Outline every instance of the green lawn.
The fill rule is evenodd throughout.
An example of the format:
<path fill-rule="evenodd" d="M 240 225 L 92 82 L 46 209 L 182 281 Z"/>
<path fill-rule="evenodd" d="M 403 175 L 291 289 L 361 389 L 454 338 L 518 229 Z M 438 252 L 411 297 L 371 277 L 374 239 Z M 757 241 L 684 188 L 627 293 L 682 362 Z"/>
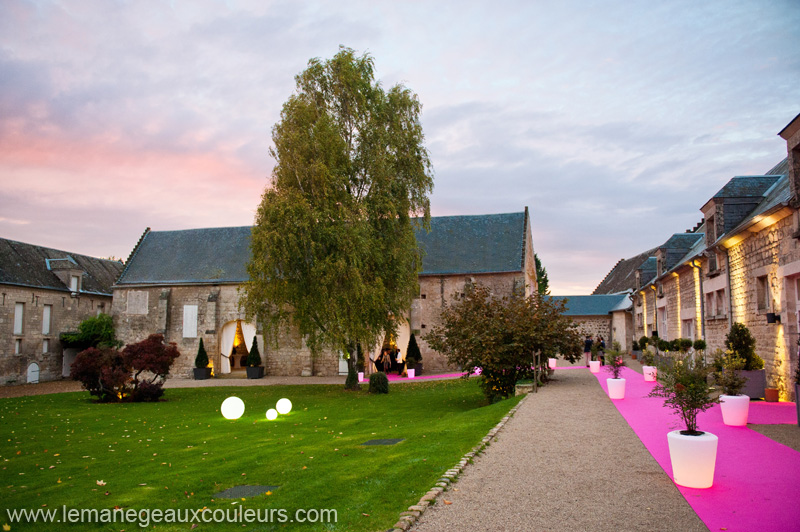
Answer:
<path fill-rule="evenodd" d="M 11 523 L 6 509 L 56 509 L 60 518 L 63 508 L 195 510 L 203 508 L 236 512 L 239 505 L 246 509 L 285 509 L 290 520 L 296 509 L 336 509 L 337 524 L 247 523 L 248 530 L 385 530 L 471 448 L 518 402 L 515 398 L 488 406 L 475 379 L 393 384 L 388 395 L 344 392 L 341 386 L 292 386 L 168 389 L 163 402 L 155 404 L 95 404 L 85 392 L 0 400 L 2 491 L 0 525 L 9 523 L 12 530 L 139 530 L 137 523 L 52 525 Z M 241 500 L 214 498 L 214 494 L 230 487 L 242 485 L 279 485 L 272 493 Z M 247 406 L 244 416 L 235 422 L 224 419 L 219 412 L 221 401 L 232 394 L 242 398 Z M 264 414 L 283 396 L 293 400 L 293 412 L 268 422 Z M 395 446 L 361 446 L 364 441 L 383 438 L 405 438 Z M 190 530 L 188 523 L 149 523 L 155 530 Z M 200 524 L 198 529 L 243 529 L 242 524 Z"/>

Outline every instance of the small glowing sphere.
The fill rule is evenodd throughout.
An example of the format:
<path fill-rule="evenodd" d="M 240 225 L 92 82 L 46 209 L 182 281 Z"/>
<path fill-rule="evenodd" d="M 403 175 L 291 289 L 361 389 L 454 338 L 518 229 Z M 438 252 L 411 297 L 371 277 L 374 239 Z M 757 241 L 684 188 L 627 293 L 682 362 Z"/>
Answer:
<path fill-rule="evenodd" d="M 278 413 L 274 408 L 273 410 L 272 408 L 267 410 L 266 414 L 266 418 L 271 421 L 276 419 L 278 417 Z"/>
<path fill-rule="evenodd" d="M 286 398 L 282 398 L 277 402 L 276 407 L 278 413 L 284 415 L 290 412 L 292 408 L 292 404 L 290 400 Z"/>
<path fill-rule="evenodd" d="M 245 409 L 245 404 L 239 397 L 231 396 L 224 400 L 221 406 L 221 413 L 226 419 L 233 420 L 240 418 L 243 414 Z"/>

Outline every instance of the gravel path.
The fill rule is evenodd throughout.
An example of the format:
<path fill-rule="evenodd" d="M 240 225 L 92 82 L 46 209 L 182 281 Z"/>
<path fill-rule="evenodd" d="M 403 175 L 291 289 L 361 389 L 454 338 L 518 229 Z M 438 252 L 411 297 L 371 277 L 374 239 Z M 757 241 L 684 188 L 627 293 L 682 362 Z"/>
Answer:
<path fill-rule="evenodd" d="M 662 531 L 701 531 L 708 530 L 604 394 L 595 377 L 586 369 L 557 371 L 556 379 L 539 392 L 528 397 L 491 445 L 425 513 L 411 530 L 419 532 L 439 532 L 445 530 L 474 531 Z"/>

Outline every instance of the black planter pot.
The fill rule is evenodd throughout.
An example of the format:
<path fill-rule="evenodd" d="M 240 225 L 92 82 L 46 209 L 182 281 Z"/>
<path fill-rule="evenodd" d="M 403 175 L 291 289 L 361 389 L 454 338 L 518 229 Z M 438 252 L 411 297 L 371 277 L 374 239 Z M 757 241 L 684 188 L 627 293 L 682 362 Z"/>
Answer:
<path fill-rule="evenodd" d="M 264 375 L 264 366 L 250 366 L 246 368 L 247 378 L 250 379 L 261 379 Z"/>
<path fill-rule="evenodd" d="M 417 363 L 411 368 L 415 370 L 415 376 L 417 376 L 422 375 L 423 371 L 423 364 L 421 361 Z"/>
<path fill-rule="evenodd" d="M 193 374 L 194 380 L 205 380 L 211 378 L 211 368 L 206 367 L 204 368 L 193 368 Z"/>
<path fill-rule="evenodd" d="M 737 372 L 740 376 L 745 378 L 746 382 L 741 392 L 742 394 L 747 395 L 752 399 L 759 399 L 765 397 L 766 383 L 766 371 L 763 369 L 759 370 L 738 370 Z"/>

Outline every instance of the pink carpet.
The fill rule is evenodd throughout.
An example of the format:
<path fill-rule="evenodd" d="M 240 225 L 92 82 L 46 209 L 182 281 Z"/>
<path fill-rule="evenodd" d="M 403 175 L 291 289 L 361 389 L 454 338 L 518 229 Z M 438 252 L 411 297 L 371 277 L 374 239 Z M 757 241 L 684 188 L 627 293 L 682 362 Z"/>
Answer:
<path fill-rule="evenodd" d="M 405 377 L 398 376 L 396 373 L 391 373 L 387 374 L 388 381 L 411 381 L 429 379 L 456 378 L 462 377 L 465 374 L 458 372 L 460 373 L 434 374 L 424 374 L 420 376 L 416 376 L 412 379 Z M 368 382 L 370 377 L 366 376 L 363 382 Z"/>
<path fill-rule="evenodd" d="M 759 401 L 751 401 L 748 414 L 748 423 L 757 424 L 797 424 L 797 411 L 795 403 L 791 402 L 784 402 L 774 403 Z M 797 528 L 800 529 L 800 524 Z"/>
<path fill-rule="evenodd" d="M 719 439 L 714 485 L 707 489 L 678 488 L 700 518 L 710 530 L 781 532 L 800 529 L 800 505 L 796 488 L 800 473 L 800 453 L 745 427 L 730 427 L 723 424 L 718 404 L 698 416 L 698 429 L 714 433 Z M 628 368 L 623 368 L 623 376 L 626 380 L 626 399 L 612 401 L 619 411 L 652 455 L 670 477 L 672 473 L 666 435 L 669 431 L 682 428 L 680 420 L 670 409 L 663 407 L 663 399 L 646 397 L 655 383 L 644 381 L 642 375 Z M 796 416 L 789 416 L 785 409 L 795 408 L 794 403 L 764 403 L 752 402 L 750 411 L 751 421 L 761 423 L 770 420 L 784 419 L 796 422 Z M 606 370 L 596 375 L 603 389 L 607 392 L 606 380 L 610 375 Z"/>

